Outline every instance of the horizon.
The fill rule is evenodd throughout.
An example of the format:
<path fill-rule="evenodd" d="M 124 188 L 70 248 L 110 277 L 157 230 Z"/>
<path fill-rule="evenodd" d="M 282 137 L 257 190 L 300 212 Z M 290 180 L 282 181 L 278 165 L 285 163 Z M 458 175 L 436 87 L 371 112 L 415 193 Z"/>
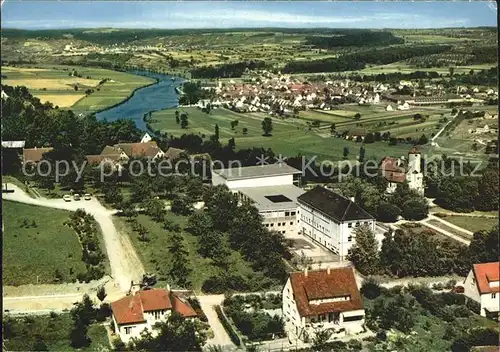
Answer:
<path fill-rule="evenodd" d="M 9 0 L 2 3 L 2 29 L 46 30 L 107 29 L 154 29 L 158 30 L 219 29 L 262 29 L 266 28 L 309 29 L 434 29 L 457 28 L 497 27 L 496 3 L 491 1 L 463 2 L 308 2 L 297 1 L 287 2 L 244 2 L 240 1 L 212 2 L 189 1 L 183 2 L 116 2 L 98 1 L 58 2 L 40 1 L 26 2 Z M 40 18 L 41 13 L 50 14 L 46 17 Z"/>

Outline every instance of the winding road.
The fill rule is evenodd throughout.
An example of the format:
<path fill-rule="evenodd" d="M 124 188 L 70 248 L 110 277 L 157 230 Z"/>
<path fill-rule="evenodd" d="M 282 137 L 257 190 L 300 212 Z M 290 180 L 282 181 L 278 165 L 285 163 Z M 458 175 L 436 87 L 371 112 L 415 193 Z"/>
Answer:
<path fill-rule="evenodd" d="M 7 189 L 15 191 L 11 193 L 2 192 L 2 200 L 8 200 L 45 207 L 73 211 L 79 209 L 83 209 L 94 217 L 101 228 L 107 253 L 109 259 L 111 270 L 111 275 L 115 283 L 123 293 L 128 292 L 131 286 L 131 281 L 137 282 L 141 280 L 142 276 L 145 272 L 144 268 L 128 237 L 119 233 L 113 223 L 112 216 L 117 211 L 107 209 L 96 199 L 66 202 L 62 199 L 32 198 L 21 189 L 13 184 L 7 184 Z"/>

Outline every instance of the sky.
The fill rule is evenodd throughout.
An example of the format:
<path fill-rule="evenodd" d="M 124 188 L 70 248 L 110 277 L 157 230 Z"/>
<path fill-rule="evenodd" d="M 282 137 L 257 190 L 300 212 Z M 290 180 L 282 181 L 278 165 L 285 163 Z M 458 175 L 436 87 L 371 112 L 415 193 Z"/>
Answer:
<path fill-rule="evenodd" d="M 497 26 L 496 3 L 492 1 L 455 2 L 443 1 L 425 2 L 421 1 L 413 2 L 374 2 L 370 1 L 354 2 L 313 2 L 291 1 L 282 2 L 266 1 L 226 1 L 222 2 L 208 1 L 161 2 L 157 1 L 78 1 L 2 0 L 2 28 L 42 29 L 65 28 L 100 28 L 104 27 L 127 28 L 223 28 L 246 27 L 277 27 L 300 28 L 322 27 L 337 28 L 425 28 Z"/>

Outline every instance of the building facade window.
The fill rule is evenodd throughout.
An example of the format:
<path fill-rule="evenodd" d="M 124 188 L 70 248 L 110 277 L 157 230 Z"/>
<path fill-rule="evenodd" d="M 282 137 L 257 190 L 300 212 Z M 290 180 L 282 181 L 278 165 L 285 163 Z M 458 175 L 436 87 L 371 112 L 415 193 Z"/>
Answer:
<path fill-rule="evenodd" d="M 125 334 L 127 334 L 127 335 L 131 334 L 131 331 L 132 327 L 127 327 L 123 328 L 125 329 Z"/>
<path fill-rule="evenodd" d="M 492 293 L 491 296 L 491 298 L 495 299 L 496 297 L 496 293 Z"/>
<path fill-rule="evenodd" d="M 348 242 L 351 242 L 352 240 L 352 236 L 348 236 Z"/>
<path fill-rule="evenodd" d="M 352 223 L 348 223 L 348 228 L 352 228 Z"/>

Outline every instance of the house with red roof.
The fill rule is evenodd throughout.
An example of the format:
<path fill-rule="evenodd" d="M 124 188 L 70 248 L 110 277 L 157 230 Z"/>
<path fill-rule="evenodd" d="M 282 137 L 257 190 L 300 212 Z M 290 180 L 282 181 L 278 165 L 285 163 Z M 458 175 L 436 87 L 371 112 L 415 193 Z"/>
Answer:
<path fill-rule="evenodd" d="M 290 340 L 297 339 L 307 342 L 312 340 L 319 331 L 331 331 L 331 337 L 357 333 L 363 331 L 365 316 L 363 301 L 361 297 L 352 267 L 341 267 L 339 268 L 328 268 L 321 270 L 315 270 L 291 273 L 282 291 L 282 307 L 285 324 L 285 329 Z"/>
<path fill-rule="evenodd" d="M 500 293 L 499 268 L 500 262 L 492 262 L 488 263 L 474 264 L 465 281 L 464 282 L 464 295 L 468 298 L 480 304 L 481 308 L 480 315 L 498 319 L 499 317 Z"/>
<path fill-rule="evenodd" d="M 185 318 L 193 319 L 198 315 L 188 302 L 178 294 L 166 289 L 151 289 L 149 290 L 139 290 L 135 294 L 121 298 L 111 304 L 112 312 L 112 318 L 115 331 L 124 343 L 128 343 L 133 338 L 139 338 L 141 334 L 145 329 L 155 334 L 154 324 L 166 321 L 173 311 Z"/>

